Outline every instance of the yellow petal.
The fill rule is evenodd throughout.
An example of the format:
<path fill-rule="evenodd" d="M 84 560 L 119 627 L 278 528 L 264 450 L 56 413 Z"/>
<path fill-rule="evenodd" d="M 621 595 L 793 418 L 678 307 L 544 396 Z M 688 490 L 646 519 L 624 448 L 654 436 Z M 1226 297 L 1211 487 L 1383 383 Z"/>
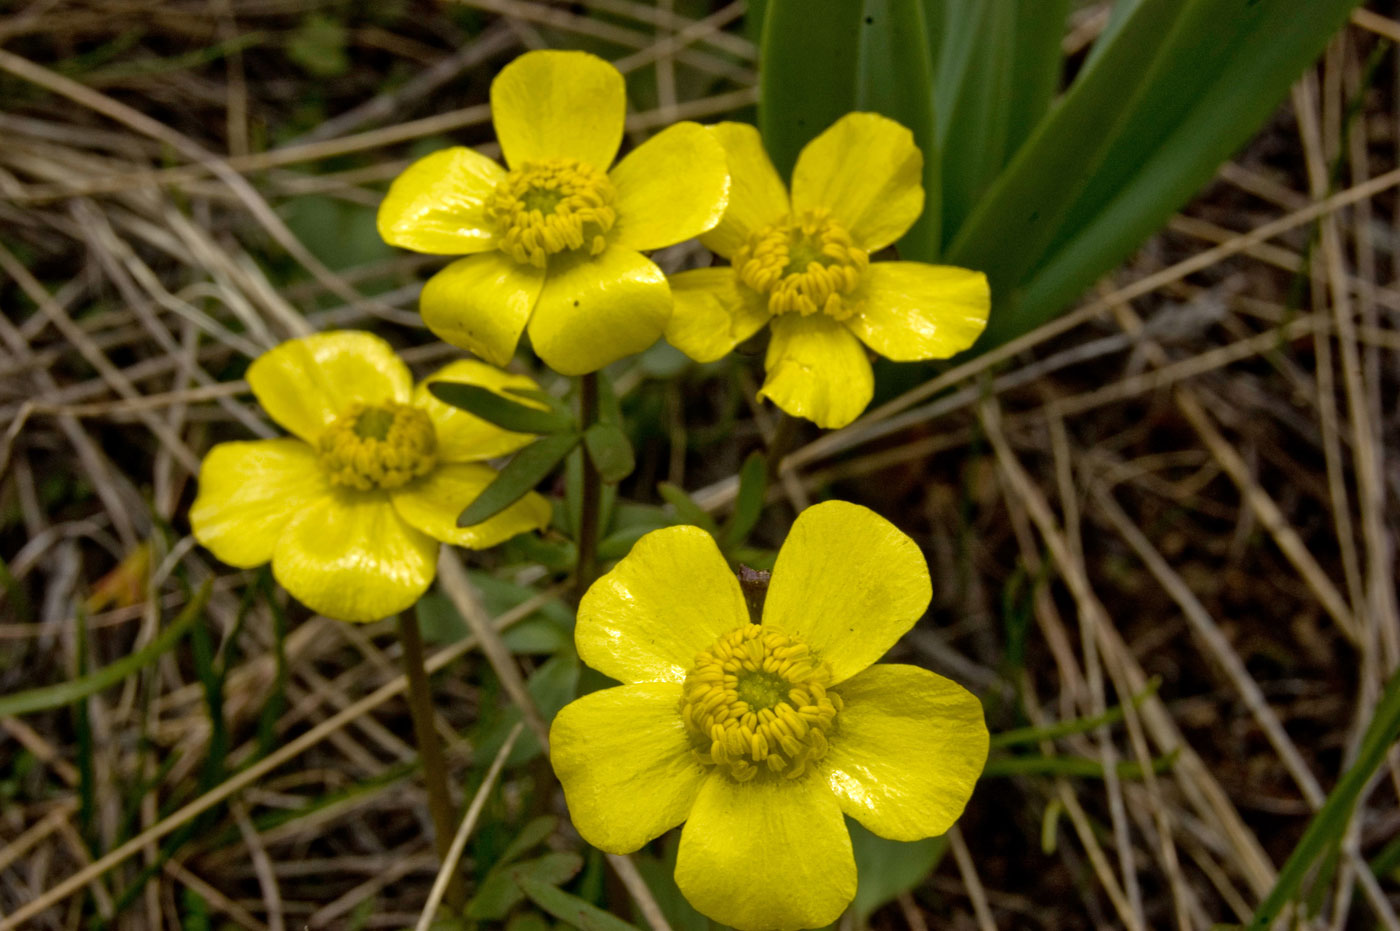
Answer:
<path fill-rule="evenodd" d="M 955 267 L 911 262 L 877 262 L 869 266 L 856 299 L 862 310 L 845 323 L 872 350 L 897 362 L 946 358 L 970 346 L 985 328 L 990 308 L 990 294 L 985 274 Z"/>
<path fill-rule="evenodd" d="M 837 800 L 824 780 L 811 776 L 793 781 L 758 778 L 739 784 L 717 771 L 704 783 L 683 829 L 675 872 L 677 884 L 691 905 L 711 919 L 741 929 L 780 931 L 822 927 L 836 920 L 855 895 L 857 874 L 849 835 Z"/>
<path fill-rule="evenodd" d="M 301 511 L 288 523 L 273 552 L 272 566 L 275 579 L 298 600 L 327 617 L 350 621 L 371 621 L 390 616 L 413 606 L 434 578 L 439 542 L 406 523 L 396 512 L 386 493 L 338 489 Z"/>
<path fill-rule="evenodd" d="M 579 605 L 575 637 L 579 655 L 589 666 L 624 683 L 659 681 L 681 683 L 698 653 L 711 647 L 720 635 L 750 622 L 739 583 L 709 533 L 694 526 L 677 526 L 654 531 L 640 538 L 626 557 L 590 587 Z"/>
<path fill-rule="evenodd" d="M 614 242 L 636 250 L 658 249 L 692 238 L 714 227 L 725 211 L 729 193 L 729 175 L 724 149 L 703 127 L 690 121 L 669 126 L 624 157 L 609 175 L 616 190 L 617 221 L 612 233 Z"/>
<path fill-rule="evenodd" d="M 868 251 L 874 252 L 898 240 L 918 218 L 924 207 L 922 180 L 923 159 L 910 131 L 894 121 L 874 113 L 848 113 L 803 148 L 794 167 L 792 190 L 793 209 L 826 208 L 851 234 L 857 244 Z"/>
<path fill-rule="evenodd" d="M 409 371 L 386 341 L 363 331 L 329 331 L 287 341 L 255 359 L 245 375 L 254 394 L 272 419 L 304 440 L 314 443 L 324 429 L 355 402 L 373 404 L 387 401 L 408 402 L 413 384 Z"/>
<path fill-rule="evenodd" d="M 731 267 L 715 267 L 685 271 L 669 277 L 674 303 L 673 312 L 664 332 L 667 341 L 698 362 L 716 361 L 764 326 L 770 318 L 765 299 L 751 289 L 739 284 Z"/>
<path fill-rule="evenodd" d="M 832 666 L 837 683 L 853 675 L 880 658 L 922 615 L 931 600 L 930 576 L 925 558 L 913 540 L 884 518 L 864 507 L 841 501 L 829 501 L 809 507 L 799 515 L 777 557 L 764 608 L 763 622 L 799 637 Z"/>
<path fill-rule="evenodd" d="M 980 701 L 960 685 L 919 667 L 879 663 L 842 684 L 838 691 L 846 705 L 839 715 L 839 736 L 833 737 L 828 754 L 818 765 L 844 812 L 880 836 L 903 842 L 944 834 L 962 814 L 988 755 L 989 738 Z"/>
<path fill-rule="evenodd" d="M 771 323 L 772 336 L 765 359 L 767 377 L 757 396 L 768 398 L 788 414 L 803 417 L 826 429 L 843 427 L 852 421 L 865 409 L 873 395 L 873 372 L 862 345 L 845 326 L 822 313 L 806 317 L 790 313 L 776 316 Z"/>
<path fill-rule="evenodd" d="M 487 388 L 511 401 L 528 406 L 543 407 L 543 405 L 508 392 L 507 388 L 539 389 L 538 384 L 528 376 L 511 373 L 476 360 L 459 360 L 451 363 L 429 376 L 414 389 L 413 404 L 426 412 L 433 422 L 437 436 L 437 454 L 439 462 L 465 462 L 492 459 L 514 452 L 535 439 L 533 435 L 509 432 L 462 409 L 441 402 L 428 391 L 428 385 L 436 381 L 471 384 Z"/>
<path fill-rule="evenodd" d="M 743 245 L 749 234 L 783 220 L 791 210 L 787 190 L 767 154 L 757 129 L 751 125 L 733 122 L 722 122 L 708 128 L 725 149 L 731 180 L 729 204 L 722 219 L 714 229 L 700 237 L 702 245 L 727 259 Z"/>
<path fill-rule="evenodd" d="M 581 836 L 593 846 L 610 853 L 629 853 L 683 821 L 708 773 L 694 758 L 678 708 L 682 691 L 675 683 L 642 683 L 595 691 L 565 706 L 554 719 L 550 731 L 550 760 L 564 791 L 571 820 Z"/>
<path fill-rule="evenodd" d="M 456 261 L 440 271 L 425 284 L 420 299 L 420 313 L 429 329 L 446 342 L 466 349 L 497 366 L 504 366 L 510 361 L 544 283 L 544 271 L 529 265 L 520 265 L 501 252 L 489 252 Z"/>
<path fill-rule="evenodd" d="M 621 143 L 626 109 L 625 85 L 621 74 L 607 61 L 585 52 L 544 50 L 525 53 L 503 68 L 492 83 L 490 94 L 493 123 L 507 164 L 516 169 L 526 162 L 555 158 L 573 158 L 607 171 Z"/>
<path fill-rule="evenodd" d="M 466 147 L 455 147 L 436 152 L 413 163 L 395 179 L 379 209 L 377 221 L 380 235 L 388 243 L 422 253 L 456 255 L 475 253 L 495 248 L 496 234 L 485 214 L 484 204 L 498 182 L 504 179 L 506 172 L 493 160 Z"/>
<path fill-rule="evenodd" d="M 250 568 L 269 561 L 281 533 L 292 516 L 315 500 L 331 494 L 313 449 L 297 438 L 222 443 L 212 448 L 202 461 L 197 494 L 188 514 L 194 537 L 224 563 L 240 568 Z"/>
<path fill-rule="evenodd" d="M 529 337 L 538 356 L 561 375 L 577 375 L 597 371 L 610 363 L 648 348 L 661 336 L 672 309 L 672 298 L 664 276 L 657 266 L 637 252 L 618 246 L 611 246 L 595 257 L 580 252 L 562 253 L 551 258 L 547 276 L 529 324 Z"/>
<path fill-rule="evenodd" d="M 486 521 L 469 527 L 457 527 L 457 518 L 496 477 L 497 472 L 488 466 L 477 463 L 442 464 L 422 478 L 390 493 L 394 507 L 408 524 L 440 541 L 474 549 L 481 549 L 494 546 L 518 534 L 543 528 L 549 524 L 553 510 L 546 499 L 532 492 Z"/>

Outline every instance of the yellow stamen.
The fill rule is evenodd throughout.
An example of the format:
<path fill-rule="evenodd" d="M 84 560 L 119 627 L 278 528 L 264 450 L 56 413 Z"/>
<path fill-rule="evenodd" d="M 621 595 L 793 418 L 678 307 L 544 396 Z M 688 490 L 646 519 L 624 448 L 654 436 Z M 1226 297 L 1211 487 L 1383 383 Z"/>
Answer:
<path fill-rule="evenodd" d="M 587 249 L 592 256 L 601 253 L 607 246 L 606 234 L 615 223 L 614 189 L 606 174 L 593 166 L 571 159 L 549 159 L 537 162 L 527 162 L 510 172 L 497 186 L 485 203 L 486 214 L 495 224 L 501 238 L 500 248 L 518 262 L 544 268 L 549 255 L 568 250 Z"/>
<path fill-rule="evenodd" d="M 850 235 L 823 210 L 807 210 L 753 233 L 733 257 L 733 267 L 741 283 L 768 297 L 768 309 L 774 314 L 797 312 L 805 317 L 820 312 L 843 321 L 858 311 L 859 305 L 851 299 L 869 264 L 868 254 L 855 245 Z"/>
<path fill-rule="evenodd" d="M 390 402 L 372 406 L 357 403 L 344 412 L 319 438 L 317 448 L 321 465 L 325 468 L 332 483 L 362 490 L 397 488 L 431 471 L 436 464 L 437 438 L 432 422 L 424 411 L 408 405 Z"/>
<path fill-rule="evenodd" d="M 817 660 L 802 642 L 760 625 L 747 625 L 725 634 L 708 650 L 699 654 L 683 685 L 682 716 L 695 746 L 695 757 L 706 764 L 728 767 L 729 775 L 741 783 L 759 777 L 798 778 L 828 751 L 828 737 L 843 703 L 838 695 L 827 690 L 832 674 L 829 664 Z"/>

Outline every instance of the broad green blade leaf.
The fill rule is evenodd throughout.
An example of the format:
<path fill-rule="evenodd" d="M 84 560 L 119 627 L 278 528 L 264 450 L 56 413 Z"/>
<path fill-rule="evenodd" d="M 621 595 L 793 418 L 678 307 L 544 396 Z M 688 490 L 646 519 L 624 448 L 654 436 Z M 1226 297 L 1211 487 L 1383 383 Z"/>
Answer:
<path fill-rule="evenodd" d="M 1020 150 L 959 231 L 946 257 L 952 262 L 988 272 L 995 302 L 989 328 L 978 345 L 984 349 L 1024 333 L 1053 316 L 1094 280 L 1120 262 L 1212 176 L 1217 167 L 1253 133 L 1345 19 L 1357 0 L 1252 0 L 1141 0 L 1096 50 L 1094 59 Z"/>
<path fill-rule="evenodd" d="M 910 257 L 936 254 L 939 239 L 939 168 L 934 141 L 933 64 L 921 0 L 853 0 L 814 7 L 809 0 L 768 0 L 761 49 L 759 127 L 769 153 L 780 173 L 788 178 L 802 147 L 844 114 L 857 110 L 880 112 L 911 129 L 924 156 L 924 183 L 927 201 L 922 218 L 899 244 L 902 252 Z"/>
<path fill-rule="evenodd" d="M 529 878 L 521 878 L 518 885 L 544 911 L 582 931 L 640 931 L 637 928 L 577 897 L 563 891 L 554 886 Z"/>
<path fill-rule="evenodd" d="M 858 919 L 858 925 L 864 926 L 870 915 L 881 906 L 915 887 L 935 869 L 947 850 L 947 837 L 935 837 L 912 842 L 891 841 L 873 834 L 852 820 L 848 819 L 854 856 L 857 864 L 858 888 L 851 907 Z"/>
<path fill-rule="evenodd" d="M 768 0 L 760 49 L 761 61 L 759 84 L 758 126 L 771 159 L 782 177 L 789 178 L 800 149 L 838 117 L 854 109 L 856 97 L 857 42 L 862 4 L 858 2 L 825 3 L 820 11 L 814 11 L 810 0 Z"/>
<path fill-rule="evenodd" d="M 676 513 L 675 523 L 698 526 L 715 536 L 719 536 L 719 529 L 714 519 L 702 508 L 682 489 L 668 482 L 658 483 L 657 489 L 662 498 L 673 507 Z"/>
<path fill-rule="evenodd" d="M 763 453 L 753 452 L 745 461 L 741 469 L 734 511 L 722 531 L 722 548 L 726 551 L 745 542 L 760 517 L 767 488 L 767 460 Z"/>
<path fill-rule="evenodd" d="M 210 585 L 207 581 L 195 593 L 174 621 L 145 647 L 98 670 L 69 681 L 15 693 L 0 697 L 0 718 L 56 708 L 77 702 L 120 682 L 156 659 L 174 646 L 200 617 L 210 592 Z"/>
<path fill-rule="evenodd" d="M 534 488 L 580 441 L 579 435 L 574 433 L 557 433 L 540 439 L 518 452 L 500 472 L 495 480 L 459 515 L 458 526 L 470 526 L 483 522 L 513 504 Z"/>
<path fill-rule="evenodd" d="M 934 79 L 933 62 L 921 0 L 865 0 L 859 32 L 854 109 L 881 113 L 911 129 L 924 157 L 923 183 L 925 192 L 925 208 L 917 223 L 897 244 L 902 258 L 935 260 L 941 248 L 941 197 L 942 187 L 939 152 L 935 140 Z"/>
<path fill-rule="evenodd" d="M 568 415 L 515 402 L 483 386 L 445 381 L 434 381 L 429 384 L 429 391 L 445 403 L 464 410 L 495 425 L 514 432 L 536 434 L 554 434 L 573 430 L 573 419 Z"/>
<path fill-rule="evenodd" d="M 604 481 L 610 484 L 615 484 L 633 472 L 635 459 L 631 443 L 624 431 L 614 423 L 600 421 L 590 426 L 582 436 L 588 455 Z"/>

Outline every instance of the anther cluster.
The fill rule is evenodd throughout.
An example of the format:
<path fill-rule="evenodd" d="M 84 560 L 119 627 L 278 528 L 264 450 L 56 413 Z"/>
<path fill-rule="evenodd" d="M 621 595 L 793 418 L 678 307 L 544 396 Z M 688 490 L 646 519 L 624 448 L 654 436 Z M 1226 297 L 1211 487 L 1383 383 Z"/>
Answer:
<path fill-rule="evenodd" d="M 827 690 L 832 674 L 828 664 L 816 660 L 806 645 L 775 630 L 751 624 L 726 633 L 710 649 L 699 654 L 683 685 L 682 716 L 695 744 L 695 755 L 702 763 L 727 767 L 731 776 L 742 783 L 758 776 L 798 778 L 828 751 L 828 735 L 842 706 L 840 696 Z"/>
<path fill-rule="evenodd" d="M 398 488 L 431 471 L 437 463 L 437 437 L 432 421 L 424 411 L 409 405 L 389 402 L 385 404 L 369 406 L 357 403 L 344 412 L 320 437 L 317 443 L 319 458 L 332 483 L 362 490 Z"/>
<path fill-rule="evenodd" d="M 604 172 L 583 162 L 562 158 L 526 163 L 511 171 L 497 186 L 486 202 L 486 213 L 500 234 L 500 248 L 519 263 L 544 268 L 549 255 L 569 250 L 587 249 L 591 255 L 600 254 L 607 246 L 606 234 L 616 222 L 614 187 Z"/>
<path fill-rule="evenodd" d="M 805 317 L 820 312 L 839 320 L 846 320 L 860 308 L 851 298 L 869 265 L 869 254 L 855 245 L 849 233 L 829 216 L 827 210 L 805 210 L 781 222 L 755 231 L 733 257 L 733 266 L 740 281 L 753 290 L 768 295 L 768 309 L 774 314 L 797 312 Z"/>

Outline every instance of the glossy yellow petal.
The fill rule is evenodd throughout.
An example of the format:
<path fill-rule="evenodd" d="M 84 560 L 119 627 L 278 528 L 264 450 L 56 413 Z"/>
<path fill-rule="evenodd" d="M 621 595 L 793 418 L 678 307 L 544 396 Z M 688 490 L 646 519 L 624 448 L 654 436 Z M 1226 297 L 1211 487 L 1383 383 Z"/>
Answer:
<path fill-rule="evenodd" d="M 729 196 L 729 175 L 725 153 L 718 141 L 696 122 L 679 122 L 656 134 L 622 159 L 609 175 L 616 190 L 617 222 L 612 232 L 613 242 L 637 250 L 656 250 L 692 238 L 714 227 L 725 211 Z"/>
<path fill-rule="evenodd" d="M 739 583 L 710 535 L 695 526 L 677 526 L 654 531 L 640 538 L 626 557 L 590 587 L 579 605 L 575 637 L 579 655 L 589 666 L 624 683 L 659 681 L 681 683 L 700 652 L 712 646 L 720 635 L 750 622 Z"/>
<path fill-rule="evenodd" d="M 678 684 L 657 682 L 621 686 L 590 693 L 562 708 L 550 728 L 550 760 L 565 793 L 571 821 L 584 840 L 607 853 L 629 853 L 683 821 L 709 771 L 694 759 L 678 708 L 682 692 Z"/>
<path fill-rule="evenodd" d="M 212 447 L 201 464 L 197 495 L 188 513 L 194 537 L 224 563 L 240 568 L 250 568 L 268 561 L 285 526 L 294 514 L 330 492 L 313 449 L 300 439 L 280 439 L 223 443 Z"/>
<path fill-rule="evenodd" d="M 379 233 L 387 243 L 423 253 L 453 255 L 471 254 L 495 248 L 496 234 L 485 213 L 484 203 L 506 173 L 495 161 L 468 148 L 455 147 L 436 152 L 413 163 L 395 179 L 380 206 L 377 219 Z"/>
<path fill-rule="evenodd" d="M 387 401 L 408 402 L 413 385 L 410 372 L 387 342 L 364 331 L 329 331 L 286 341 L 255 359 L 245 375 L 254 394 L 272 419 L 304 440 L 314 443 L 324 429 L 355 402 L 373 404 Z"/>
<path fill-rule="evenodd" d="M 611 64 L 591 54 L 574 51 L 529 51 L 509 63 L 494 79 L 490 92 L 493 123 L 507 164 L 516 169 L 526 162 L 557 158 L 574 158 L 606 171 L 621 144 L 626 106 L 624 77 Z"/>
<path fill-rule="evenodd" d="M 767 375 L 758 397 L 767 397 L 788 414 L 803 417 L 826 429 L 843 427 L 855 419 L 865 409 L 873 395 L 873 372 L 862 345 L 843 324 L 823 314 L 806 317 L 791 313 L 777 316 L 772 321 L 772 336 L 765 359 Z"/>
<path fill-rule="evenodd" d="M 893 243 L 911 227 L 924 208 L 924 192 L 922 186 L 923 159 L 910 131 L 894 121 L 874 113 L 848 113 L 804 147 L 794 168 L 792 188 L 793 209 L 826 208 L 851 234 L 857 245 L 872 253 Z"/>
<path fill-rule="evenodd" d="M 763 622 L 800 638 L 832 666 L 836 683 L 848 678 L 877 660 L 920 618 L 931 600 L 930 576 L 925 558 L 913 540 L 884 518 L 864 507 L 841 501 L 829 501 L 807 508 L 797 517 L 777 558 L 764 609 Z"/>
<path fill-rule="evenodd" d="M 878 835 L 894 840 L 907 841 L 944 834 L 963 812 L 987 759 L 989 738 L 980 701 L 960 685 L 924 669 L 907 665 L 877 664 L 837 688 L 845 704 L 839 718 L 839 736 L 833 737 L 828 754 L 818 765 L 844 812 Z"/>
<path fill-rule="evenodd" d="M 674 303 L 673 312 L 664 332 L 667 341 L 698 362 L 716 361 L 763 327 L 771 319 L 765 298 L 737 282 L 733 268 L 715 267 L 685 271 L 669 277 Z"/>
<path fill-rule="evenodd" d="M 528 406 L 544 406 L 508 392 L 507 388 L 539 390 L 538 384 L 528 376 L 511 373 L 476 360 L 459 360 L 451 363 L 429 376 L 414 389 L 413 404 L 426 412 L 433 422 L 437 436 L 437 454 L 439 462 L 472 462 L 496 458 L 518 450 L 535 439 L 533 435 L 510 432 L 461 409 L 441 402 L 428 391 L 428 385 L 436 381 L 470 384 L 487 388 L 507 399 Z"/>
<path fill-rule="evenodd" d="M 692 906 L 716 922 L 751 931 L 787 931 L 822 927 L 836 920 L 855 895 L 857 874 L 849 835 L 838 802 L 825 781 L 815 775 L 792 781 L 759 777 L 741 784 L 716 771 L 703 785 L 683 829 L 675 872 L 676 883 Z"/>
<path fill-rule="evenodd" d="M 396 512 L 386 493 L 338 490 L 300 511 L 287 525 L 274 550 L 272 564 L 275 579 L 297 599 L 322 615 L 342 620 L 367 622 L 390 616 L 413 606 L 434 578 L 439 542 L 406 523 Z"/>
<path fill-rule="evenodd" d="M 539 357 L 561 375 L 578 375 L 596 371 L 619 359 L 649 348 L 661 335 L 672 310 L 672 298 L 663 273 L 653 262 L 633 250 L 613 245 L 595 257 L 578 252 L 551 257 L 548 274 L 529 324 L 530 341 Z"/>
<path fill-rule="evenodd" d="M 862 309 L 845 323 L 872 350 L 897 362 L 946 358 L 970 346 L 985 328 L 990 308 L 990 293 L 985 274 L 956 267 L 910 262 L 875 262 L 869 267 L 855 300 Z"/>
<path fill-rule="evenodd" d="M 497 366 L 504 366 L 510 361 L 544 283 L 544 271 L 529 265 L 518 264 L 502 252 L 490 252 L 455 261 L 426 282 L 420 297 L 420 312 L 428 328 L 444 341 L 466 349 Z"/>
<path fill-rule="evenodd" d="M 727 259 L 743 245 L 749 234 L 781 221 L 791 211 L 787 190 L 766 152 L 757 129 L 751 125 L 733 122 L 723 122 L 708 128 L 726 151 L 731 181 L 728 207 L 718 225 L 700 238 L 704 246 Z"/>
<path fill-rule="evenodd" d="M 442 464 L 423 478 L 390 492 L 395 510 L 408 524 L 440 541 L 473 549 L 481 549 L 494 546 L 518 534 L 543 528 L 549 524 L 553 510 L 546 499 L 532 492 L 485 522 L 468 527 L 457 527 L 457 518 L 496 477 L 497 472 L 488 466 L 477 463 Z"/>

